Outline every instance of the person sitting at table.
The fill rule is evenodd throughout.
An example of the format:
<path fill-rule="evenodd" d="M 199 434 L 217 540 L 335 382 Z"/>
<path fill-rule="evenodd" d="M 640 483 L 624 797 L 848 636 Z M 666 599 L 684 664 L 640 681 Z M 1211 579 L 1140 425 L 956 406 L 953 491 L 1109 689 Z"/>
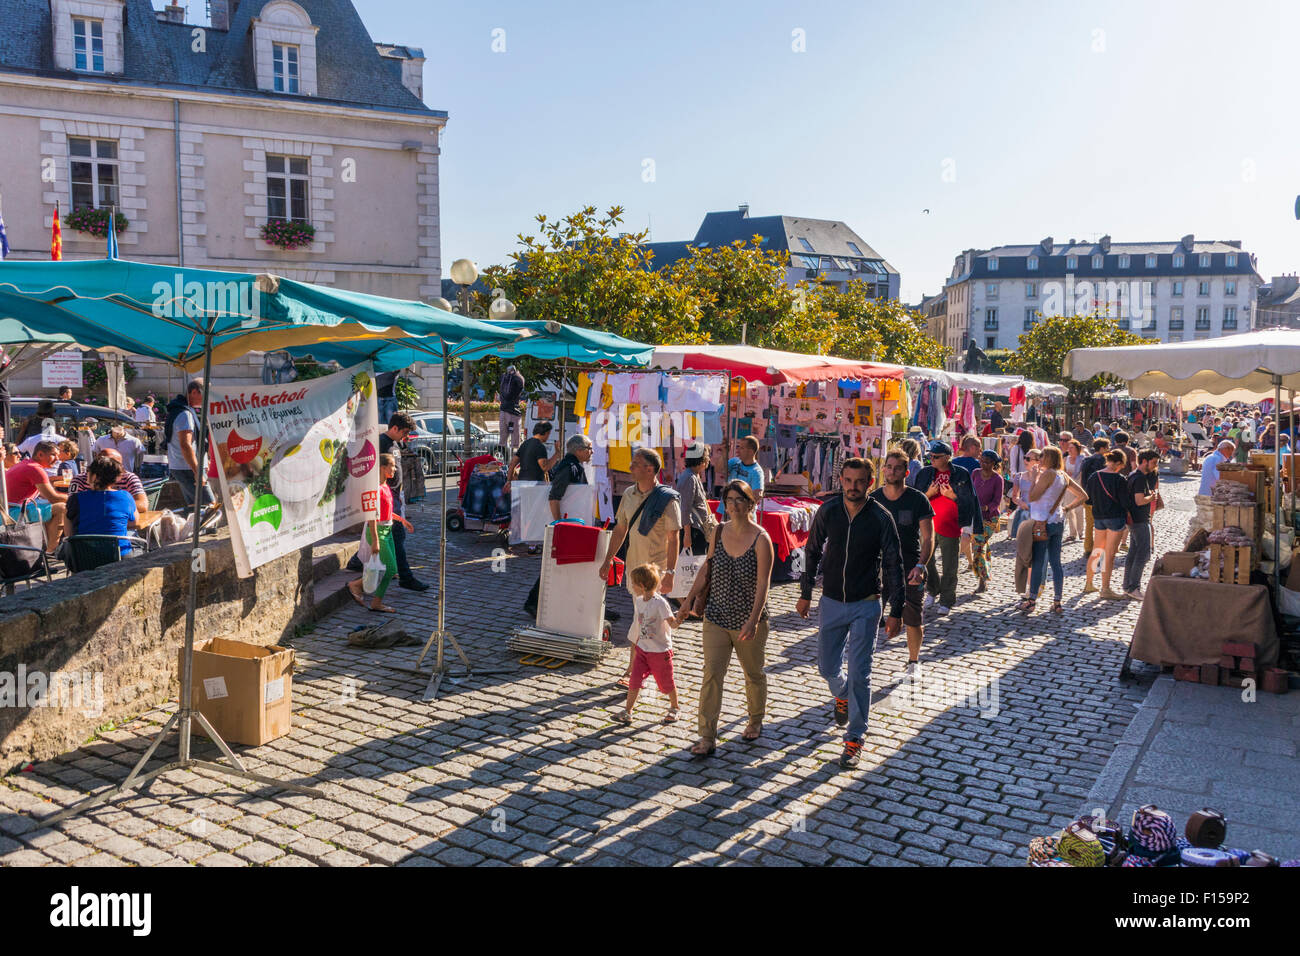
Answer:
<path fill-rule="evenodd" d="M 115 459 L 101 455 L 93 461 L 86 471 L 91 487 L 68 497 L 65 516 L 65 532 L 69 538 L 76 534 L 89 535 L 128 535 L 138 524 L 138 514 L 135 502 L 127 492 L 115 489 L 114 485 L 123 472 L 121 466 Z M 139 552 L 126 537 L 120 537 L 119 546 L 123 556 Z"/>
<path fill-rule="evenodd" d="M 134 472 L 125 469 L 119 453 L 114 448 L 105 448 L 96 453 L 96 459 L 106 457 L 115 461 L 122 470 L 118 478 L 114 483 L 113 489 L 127 492 L 132 497 L 138 512 L 148 511 L 148 499 L 141 480 Z M 84 473 L 73 478 L 69 490 L 69 495 L 74 495 L 91 487 L 88 473 Z"/>
<path fill-rule="evenodd" d="M 4 442 L 4 457 L 3 466 L 6 471 L 20 461 L 22 457 L 21 453 L 17 445 L 11 442 Z"/>
<path fill-rule="evenodd" d="M 5 479 L 10 517 L 16 520 L 25 512 L 29 521 L 40 521 L 45 525 L 47 550 L 52 551 L 58 541 L 67 497 L 52 486 L 47 468 L 52 467 L 57 457 L 57 446 L 54 441 L 42 440 L 35 445 L 31 459 L 21 461 L 5 471 Z"/>
<path fill-rule="evenodd" d="M 109 433 L 98 438 L 95 442 L 92 449 L 92 457 L 98 456 L 99 452 L 106 448 L 115 449 L 119 454 L 120 460 L 125 470 L 135 472 L 139 461 L 139 457 L 144 454 L 144 444 L 136 437 L 128 433 L 124 425 L 114 425 Z"/>
<path fill-rule="evenodd" d="M 76 443 L 68 439 L 64 439 L 58 442 L 58 460 L 55 465 L 53 477 L 59 481 L 69 481 L 80 473 L 80 466 L 76 460 L 79 450 Z"/>

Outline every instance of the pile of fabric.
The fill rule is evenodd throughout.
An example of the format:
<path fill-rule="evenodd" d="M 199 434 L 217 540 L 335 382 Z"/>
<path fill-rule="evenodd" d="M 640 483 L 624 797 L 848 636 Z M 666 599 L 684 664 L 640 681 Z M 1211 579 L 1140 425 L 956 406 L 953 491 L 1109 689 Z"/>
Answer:
<path fill-rule="evenodd" d="M 1254 543 L 1254 539 L 1242 529 L 1234 526 L 1230 526 L 1211 531 L 1208 536 L 1208 543 L 1216 544 L 1251 547 Z"/>
<path fill-rule="evenodd" d="M 1300 866 L 1300 860 L 1281 861 L 1262 850 L 1248 851 L 1226 846 L 1227 822 L 1223 815 L 1208 808 L 1191 814 L 1180 836 L 1171 815 L 1153 805 L 1146 805 L 1135 811 L 1128 832 L 1116 822 L 1101 817 L 1083 816 L 1058 833 L 1030 840 L 1027 864 L 1032 867 L 1163 867 Z"/>
<path fill-rule="evenodd" d="M 806 532 L 810 530 L 813 518 L 820 506 L 817 502 L 808 499 L 773 497 L 766 497 L 763 503 L 763 507 L 766 512 L 784 513 L 789 515 L 789 525 L 791 530 Z"/>

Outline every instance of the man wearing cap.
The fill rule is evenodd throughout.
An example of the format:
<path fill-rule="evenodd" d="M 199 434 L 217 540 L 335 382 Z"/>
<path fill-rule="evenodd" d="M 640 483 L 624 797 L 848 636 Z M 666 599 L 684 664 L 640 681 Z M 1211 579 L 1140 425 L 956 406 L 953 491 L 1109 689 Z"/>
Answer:
<path fill-rule="evenodd" d="M 970 475 L 965 469 L 952 467 L 952 448 L 944 441 L 934 441 L 930 448 L 932 464 L 918 472 L 915 486 L 926 494 L 935 512 L 934 524 L 936 547 L 927 567 L 927 595 L 924 607 L 935 606 L 938 614 L 947 614 L 955 604 L 961 529 L 969 526 L 973 534 L 983 534 L 984 526 L 974 493 Z M 938 557 L 942 557 L 942 574 L 938 568 Z"/>
<path fill-rule="evenodd" d="M 675 486 L 680 498 L 679 504 L 683 523 L 683 546 L 689 546 L 692 553 L 697 555 L 706 553 L 717 521 L 709 510 L 707 495 L 702 482 L 702 475 L 709 463 L 709 446 L 695 439 L 687 448 L 685 456 L 686 466 L 676 478 Z"/>
<path fill-rule="evenodd" d="M 498 440 L 507 448 L 516 448 L 523 439 L 521 423 L 523 411 L 521 402 L 525 389 L 525 380 L 514 365 L 509 365 L 499 380 L 498 391 L 500 400 Z"/>

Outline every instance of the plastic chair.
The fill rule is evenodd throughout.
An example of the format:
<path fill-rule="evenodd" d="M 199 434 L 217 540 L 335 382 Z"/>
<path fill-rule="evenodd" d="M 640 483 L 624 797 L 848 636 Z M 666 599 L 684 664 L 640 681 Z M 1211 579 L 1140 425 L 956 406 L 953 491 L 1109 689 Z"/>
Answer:
<path fill-rule="evenodd" d="M 163 489 L 167 483 L 167 479 L 164 479 L 155 481 L 143 483 L 144 490 L 147 497 L 148 510 L 157 510 L 157 504 Z"/>
<path fill-rule="evenodd" d="M 145 540 L 133 534 L 114 535 L 102 534 L 78 534 L 65 539 L 65 545 L 63 551 L 65 566 L 70 574 L 91 570 L 123 559 L 120 544 L 123 540 L 142 550 L 147 550 L 148 546 Z"/>
<path fill-rule="evenodd" d="M 30 586 L 32 582 L 44 575 L 47 582 L 53 582 L 49 564 L 49 557 L 43 548 L 5 543 L 0 545 L 0 549 L 15 551 L 35 552 L 39 557 L 37 565 L 30 573 L 11 577 L 5 576 L 0 578 L 0 585 L 6 595 L 14 593 L 14 584 L 26 582 Z"/>

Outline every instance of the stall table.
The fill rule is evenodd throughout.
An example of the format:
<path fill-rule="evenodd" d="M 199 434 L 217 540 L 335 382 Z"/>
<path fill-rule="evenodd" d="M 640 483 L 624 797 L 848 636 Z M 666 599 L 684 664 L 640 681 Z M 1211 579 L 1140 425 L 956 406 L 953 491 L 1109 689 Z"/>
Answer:
<path fill-rule="evenodd" d="M 1259 645 L 1260 655 L 1256 662 L 1260 672 L 1276 663 L 1280 647 L 1266 586 L 1222 584 L 1199 579 L 1159 574 L 1149 580 L 1130 646 L 1130 658 L 1158 665 L 1200 665 L 1217 663 L 1222 655 L 1222 644 L 1228 640 L 1245 640 Z"/>
<path fill-rule="evenodd" d="M 806 545 L 809 535 L 808 530 L 796 530 L 791 527 L 790 513 L 763 511 L 759 516 L 760 524 L 772 540 L 774 549 L 773 581 L 788 581 L 797 579 L 800 575 L 792 570 L 792 560 Z M 719 503 L 718 499 L 709 499 L 709 506 L 712 513 L 717 514 Z"/>

